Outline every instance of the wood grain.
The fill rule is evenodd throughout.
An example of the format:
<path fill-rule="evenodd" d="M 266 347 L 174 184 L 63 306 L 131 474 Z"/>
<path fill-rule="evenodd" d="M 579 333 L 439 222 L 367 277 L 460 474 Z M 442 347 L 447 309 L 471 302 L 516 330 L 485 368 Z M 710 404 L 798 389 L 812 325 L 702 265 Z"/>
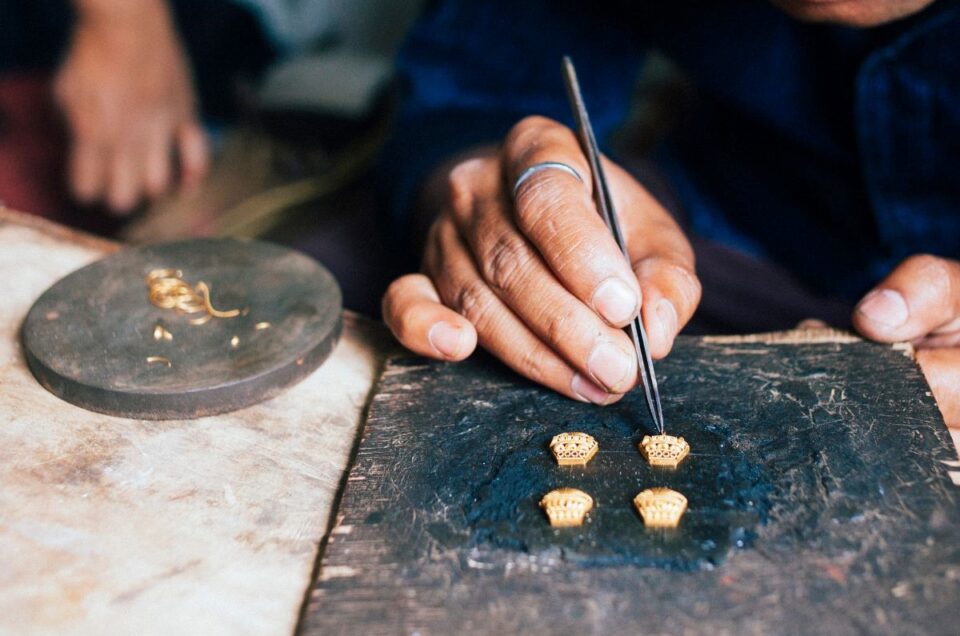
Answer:
<path fill-rule="evenodd" d="M 0 442 L 0 634 L 292 634 L 348 458 L 385 341 L 381 327 L 347 314 L 344 337 L 326 364 L 302 383 L 274 400 L 228 415 L 189 421 L 149 422 L 98 415 L 63 402 L 40 387 L 27 370 L 16 333 L 29 307 L 44 289 L 69 272 L 105 255 L 116 246 L 7 212 L 0 214 Z"/>

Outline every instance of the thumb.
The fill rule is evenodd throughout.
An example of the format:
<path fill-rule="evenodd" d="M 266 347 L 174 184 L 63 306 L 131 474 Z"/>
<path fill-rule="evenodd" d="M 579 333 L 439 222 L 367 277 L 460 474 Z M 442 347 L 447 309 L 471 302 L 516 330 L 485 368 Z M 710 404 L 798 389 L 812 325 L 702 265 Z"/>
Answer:
<path fill-rule="evenodd" d="M 909 257 L 862 300 L 854 311 L 853 322 L 858 331 L 869 338 L 884 342 L 910 341 L 951 330 L 960 327 L 960 262 L 928 255 Z"/>
<path fill-rule="evenodd" d="M 419 274 L 410 274 L 397 279 L 391 284 L 383 298 L 382 309 L 384 321 L 401 344 L 418 354 L 442 360 L 460 361 L 469 356 L 476 348 L 477 334 L 473 325 L 467 319 L 441 303 L 433 282 L 426 276 Z"/>

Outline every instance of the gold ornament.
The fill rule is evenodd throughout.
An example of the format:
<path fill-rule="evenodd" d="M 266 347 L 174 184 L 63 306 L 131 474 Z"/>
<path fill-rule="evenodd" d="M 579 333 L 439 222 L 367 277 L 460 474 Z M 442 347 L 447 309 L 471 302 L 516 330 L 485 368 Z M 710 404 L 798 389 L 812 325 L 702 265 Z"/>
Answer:
<path fill-rule="evenodd" d="M 641 453 L 651 466 L 659 466 L 675 468 L 689 453 L 690 447 L 683 437 L 678 437 L 663 434 L 653 436 L 645 435 L 639 445 L 639 449 Z"/>
<path fill-rule="evenodd" d="M 593 500 L 586 492 L 573 488 L 558 488 L 546 494 L 540 502 L 540 506 L 544 509 L 553 527 L 569 527 L 578 526 L 582 524 L 586 515 L 593 507 Z"/>
<path fill-rule="evenodd" d="M 673 528 L 677 526 L 687 507 L 687 500 L 684 495 L 668 488 L 657 487 L 645 490 L 639 493 L 634 499 L 634 504 L 643 519 L 645 526 L 651 528 Z"/>
<path fill-rule="evenodd" d="M 562 466 L 582 466 L 587 464 L 598 451 L 598 443 L 591 435 L 580 432 L 560 433 L 553 437 L 550 444 L 550 449 L 558 464 Z"/>

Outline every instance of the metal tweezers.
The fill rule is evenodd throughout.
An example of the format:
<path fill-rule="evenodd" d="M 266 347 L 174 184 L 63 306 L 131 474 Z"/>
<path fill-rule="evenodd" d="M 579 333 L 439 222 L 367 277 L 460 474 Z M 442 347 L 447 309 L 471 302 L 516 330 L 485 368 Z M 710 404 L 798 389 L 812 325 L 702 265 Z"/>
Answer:
<path fill-rule="evenodd" d="M 613 235 L 620 249 L 629 263 L 630 259 L 614 205 L 600 160 L 600 155 L 572 61 L 569 56 L 564 56 L 563 61 L 564 77 L 570 103 L 576 123 L 581 147 L 589 162 L 597 208 L 600 214 Z M 637 353 L 640 375 L 650 415 L 659 433 L 664 434 L 664 423 L 658 385 L 649 349 L 648 340 L 639 314 L 624 330 L 631 337 Z"/>

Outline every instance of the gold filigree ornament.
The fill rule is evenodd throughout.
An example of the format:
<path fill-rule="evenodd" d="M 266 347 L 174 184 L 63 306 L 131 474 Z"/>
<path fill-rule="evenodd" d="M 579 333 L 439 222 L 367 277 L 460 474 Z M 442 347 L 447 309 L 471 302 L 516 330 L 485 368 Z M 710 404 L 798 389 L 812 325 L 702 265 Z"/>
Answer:
<path fill-rule="evenodd" d="M 586 515 L 593 508 L 593 499 L 586 492 L 573 488 L 558 488 L 546 494 L 540 501 L 540 505 L 545 511 L 552 527 L 572 527 L 582 525 Z"/>
<path fill-rule="evenodd" d="M 562 466 L 582 466 L 587 464 L 596 454 L 598 450 L 598 442 L 591 436 L 582 432 L 560 433 L 553 437 L 550 444 L 550 449 L 558 464 Z"/>
<path fill-rule="evenodd" d="M 657 487 L 644 490 L 634 498 L 634 504 L 642 518 L 646 527 L 653 528 L 673 528 L 677 526 L 687 507 L 687 500 L 684 495 L 668 488 Z"/>
<path fill-rule="evenodd" d="M 645 435 L 639 445 L 639 449 L 641 453 L 651 466 L 676 468 L 679 464 L 690 452 L 690 447 L 683 437 L 678 437 L 663 434 L 653 436 Z"/>

